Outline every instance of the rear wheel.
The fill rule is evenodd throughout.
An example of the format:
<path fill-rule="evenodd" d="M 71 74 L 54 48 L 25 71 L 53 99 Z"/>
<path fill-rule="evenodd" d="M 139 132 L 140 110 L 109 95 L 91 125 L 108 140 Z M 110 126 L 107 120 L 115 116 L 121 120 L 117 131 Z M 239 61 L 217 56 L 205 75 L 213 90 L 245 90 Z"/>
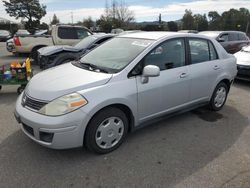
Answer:
<path fill-rule="evenodd" d="M 89 150 L 102 154 L 110 152 L 114 150 L 120 146 L 124 140 L 127 134 L 128 130 L 128 120 L 124 112 L 119 109 L 115 108 L 108 108 L 101 111 L 93 117 L 86 130 L 85 137 L 85 144 Z"/>
<path fill-rule="evenodd" d="M 209 105 L 211 110 L 218 111 L 223 107 L 226 101 L 229 89 L 227 85 L 223 82 L 220 82 L 216 87 L 214 91 Z"/>

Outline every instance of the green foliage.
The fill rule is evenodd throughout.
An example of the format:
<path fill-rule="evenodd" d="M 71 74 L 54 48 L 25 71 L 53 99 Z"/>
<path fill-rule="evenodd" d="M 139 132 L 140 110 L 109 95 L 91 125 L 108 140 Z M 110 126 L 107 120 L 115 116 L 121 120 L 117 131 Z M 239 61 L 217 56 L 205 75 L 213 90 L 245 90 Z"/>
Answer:
<path fill-rule="evenodd" d="M 102 15 L 101 16 L 99 20 L 97 20 L 97 24 L 100 26 L 101 30 L 105 32 L 109 32 L 114 28 L 120 28 L 124 29 L 128 27 L 129 27 L 130 23 L 134 21 L 135 20 L 133 11 L 130 11 L 128 7 L 126 6 L 122 0 L 118 3 L 116 0 L 112 0 L 111 5 L 110 7 L 107 2 L 106 7 L 104 14 Z"/>
<path fill-rule="evenodd" d="M 51 20 L 51 25 L 55 25 L 59 23 L 60 23 L 60 21 L 57 17 L 55 13 L 53 16 L 52 22 Z"/>
<path fill-rule="evenodd" d="M 176 22 L 172 21 L 171 21 L 167 23 L 168 25 L 169 32 L 170 31 L 178 31 L 178 26 Z"/>
<path fill-rule="evenodd" d="M 16 19 L 21 18 L 26 20 L 25 27 L 32 32 L 34 29 L 38 27 L 40 23 L 40 19 L 46 14 L 46 6 L 44 5 L 40 5 L 39 0 L 10 0 L 8 1 L 3 1 L 5 8 L 6 6 L 6 11 L 11 17 L 15 17 Z"/>
<path fill-rule="evenodd" d="M 194 30 L 196 29 L 195 26 L 194 18 L 191 10 L 185 10 L 185 13 L 182 19 L 182 29 L 185 30 Z"/>
<path fill-rule="evenodd" d="M 208 21 L 205 13 L 204 15 L 199 14 L 195 14 L 194 16 L 194 20 L 195 28 L 197 31 L 204 31 L 208 29 Z"/>

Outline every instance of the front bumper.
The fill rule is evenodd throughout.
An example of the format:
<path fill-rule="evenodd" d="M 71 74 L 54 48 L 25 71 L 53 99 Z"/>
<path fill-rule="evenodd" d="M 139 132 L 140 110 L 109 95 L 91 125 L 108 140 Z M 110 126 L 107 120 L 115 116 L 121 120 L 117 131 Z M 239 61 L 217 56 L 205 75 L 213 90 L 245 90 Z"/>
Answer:
<path fill-rule="evenodd" d="M 18 122 L 22 124 L 21 128 L 24 133 L 30 138 L 34 141 L 44 146 L 55 149 L 65 149 L 79 147 L 83 146 L 83 140 L 85 129 L 89 120 L 88 116 L 80 109 L 62 116 L 52 117 L 42 115 L 35 112 L 27 109 L 21 105 L 21 101 L 22 95 L 17 99 L 16 107 L 15 116 Z"/>
<path fill-rule="evenodd" d="M 236 78 L 237 79 L 243 80 L 250 81 L 250 65 L 237 65 L 238 72 Z"/>

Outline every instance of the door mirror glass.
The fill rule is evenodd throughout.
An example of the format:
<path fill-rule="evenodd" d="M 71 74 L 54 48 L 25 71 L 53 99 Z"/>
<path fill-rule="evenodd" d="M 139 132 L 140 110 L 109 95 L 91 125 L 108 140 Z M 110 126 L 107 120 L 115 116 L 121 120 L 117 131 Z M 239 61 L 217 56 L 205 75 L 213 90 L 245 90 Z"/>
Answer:
<path fill-rule="evenodd" d="M 141 74 L 145 77 L 156 77 L 160 75 L 160 68 L 158 66 L 152 65 L 148 65 L 143 68 L 143 73 Z"/>

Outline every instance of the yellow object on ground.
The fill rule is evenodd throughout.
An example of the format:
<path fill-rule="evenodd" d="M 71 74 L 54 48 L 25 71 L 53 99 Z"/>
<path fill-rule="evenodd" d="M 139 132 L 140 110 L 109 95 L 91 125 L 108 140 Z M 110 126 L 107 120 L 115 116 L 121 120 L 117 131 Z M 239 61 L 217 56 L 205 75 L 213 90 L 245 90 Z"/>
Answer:
<path fill-rule="evenodd" d="M 26 72 L 29 73 L 31 72 L 31 67 L 30 58 L 27 58 L 25 61 L 26 68 Z"/>

